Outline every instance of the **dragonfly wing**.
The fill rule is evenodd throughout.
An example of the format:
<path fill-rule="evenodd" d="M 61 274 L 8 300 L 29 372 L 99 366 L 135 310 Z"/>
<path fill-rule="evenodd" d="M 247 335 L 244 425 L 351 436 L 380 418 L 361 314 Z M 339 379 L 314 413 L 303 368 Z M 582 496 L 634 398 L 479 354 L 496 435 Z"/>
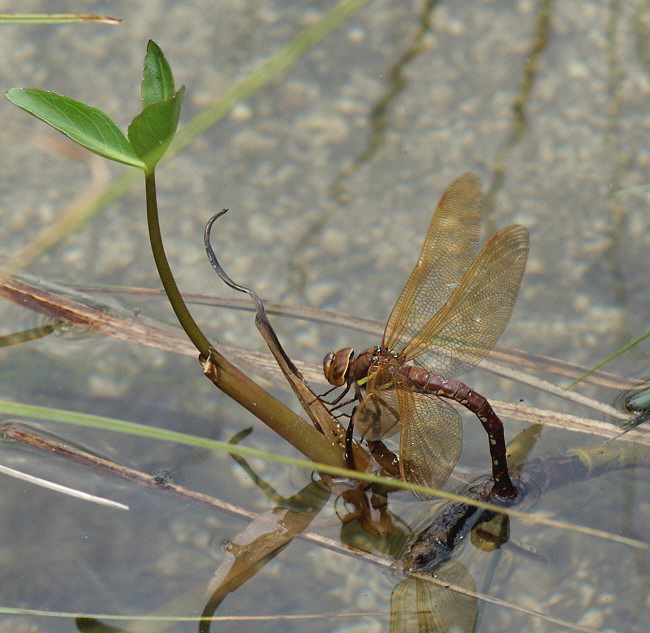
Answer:
<path fill-rule="evenodd" d="M 462 587 L 467 593 L 462 593 L 451 590 L 442 583 L 436 584 L 414 577 L 408 577 L 397 585 L 391 595 L 389 633 L 433 632 L 438 633 L 456 632 L 457 633 L 475 631 L 478 614 L 478 601 L 476 597 L 476 588 L 473 577 L 462 563 L 452 559 L 436 567 L 435 576 L 439 581 Z"/>
<path fill-rule="evenodd" d="M 399 407 L 394 380 L 395 373 L 392 367 L 392 358 L 383 358 L 370 368 L 365 385 L 366 393 L 359 405 L 354 410 L 352 419 L 356 431 L 367 439 L 373 441 L 391 436 L 399 430 L 400 422 Z"/>
<path fill-rule="evenodd" d="M 459 457 L 462 441 L 462 425 L 459 413 L 448 403 L 434 395 L 404 388 L 399 390 L 398 396 L 402 423 L 400 441 L 400 470 L 404 481 L 434 488 L 439 488 L 445 484 Z M 421 493 L 413 493 L 419 498 L 425 499 L 429 497 Z"/>
<path fill-rule="evenodd" d="M 511 225 L 496 233 L 483 247 L 447 301 L 403 350 L 405 357 L 410 360 L 417 359 L 417 363 L 432 369 L 437 373 L 450 377 L 463 373 L 478 364 L 494 346 L 508 323 L 522 281 L 528 254 L 529 243 L 527 230 L 523 226 Z"/>
<path fill-rule="evenodd" d="M 392 436 L 399 430 L 401 420 L 398 405 L 398 400 L 394 386 L 386 387 L 382 389 L 368 388 L 367 393 L 360 404 L 353 413 L 353 419 L 355 430 L 366 439 L 373 441 Z"/>
<path fill-rule="evenodd" d="M 391 350 L 400 351 L 425 326 L 432 316 L 447 300 L 470 265 L 476 253 L 480 227 L 482 200 L 479 181 L 476 175 L 468 173 L 461 176 L 451 184 L 439 202 L 428 229 L 419 259 L 393 309 L 387 323 L 384 335 L 384 344 Z"/>

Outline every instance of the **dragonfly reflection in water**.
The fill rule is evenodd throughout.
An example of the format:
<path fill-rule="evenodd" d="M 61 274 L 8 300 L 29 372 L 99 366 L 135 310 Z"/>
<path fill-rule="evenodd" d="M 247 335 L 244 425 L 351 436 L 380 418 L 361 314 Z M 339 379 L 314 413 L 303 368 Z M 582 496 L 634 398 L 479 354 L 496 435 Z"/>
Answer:
<path fill-rule="evenodd" d="M 492 492 L 500 497 L 513 498 L 518 495 L 507 470 L 503 425 L 486 399 L 463 383 L 450 379 L 477 365 L 494 346 L 508 323 L 522 281 L 528 254 L 528 231 L 521 225 L 511 225 L 497 232 L 475 257 L 479 234 L 482 204 L 479 180 L 474 174 L 464 174 L 453 182 L 442 197 L 432 218 L 419 259 L 391 313 L 380 345 L 366 350 L 356 357 L 351 347 L 326 355 L 323 364 L 326 378 L 333 386 L 345 386 L 345 390 L 332 404 L 338 404 L 349 390 L 353 388 L 358 403 L 349 422 L 366 440 L 379 440 L 400 432 L 399 452 L 401 476 L 409 482 L 439 489 L 446 482 L 457 461 L 461 449 L 462 429 L 460 415 L 444 398 L 459 402 L 477 416 L 488 434 L 494 484 Z"/>

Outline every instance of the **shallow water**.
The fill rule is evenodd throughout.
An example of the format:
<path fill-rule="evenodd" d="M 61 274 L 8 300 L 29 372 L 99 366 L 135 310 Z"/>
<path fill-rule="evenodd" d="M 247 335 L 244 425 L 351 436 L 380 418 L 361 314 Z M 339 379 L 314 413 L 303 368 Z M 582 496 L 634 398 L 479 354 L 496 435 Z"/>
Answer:
<path fill-rule="evenodd" d="M 464 1 L 417 3 L 372 2 L 316 46 L 300 62 L 245 101 L 158 171 L 160 211 L 172 264 L 183 292 L 226 293 L 203 257 L 202 225 L 216 209 L 231 208 L 219 227 L 219 252 L 230 274 L 271 300 L 385 319 L 415 261 L 435 203 L 450 181 L 465 171 L 478 172 L 488 193 L 484 238 L 509 222 L 523 223 L 531 232 L 531 250 L 524 284 L 502 343 L 590 366 L 645 331 L 650 302 L 647 278 L 650 219 L 646 192 L 617 197 L 615 191 L 648 182 L 649 7 L 646 1 L 477 3 Z M 130 512 L 102 509 L 3 477 L 0 607 L 91 613 L 199 615 L 206 586 L 222 556 L 223 544 L 243 529 L 246 523 L 10 445 L 0 448 L 0 463 L 128 503 Z M 83 9 L 123 17 L 121 26 L 3 27 L 0 62 L 3 87 L 32 86 L 55 90 L 103 108 L 124 127 L 137 108 L 142 56 L 149 36 L 162 45 L 179 83 L 188 86 L 183 118 L 186 122 L 334 5 L 287 2 L 150 2 L 86 3 Z M 290 454 L 280 441 L 208 385 L 194 360 L 95 337 L 77 341 L 53 337 L 2 350 L 2 398 L 127 419 L 221 439 L 254 424 L 247 444 Z M 511 539 L 538 552 L 546 562 L 504 548 L 499 556 L 465 548 L 459 556 L 481 592 L 594 630 L 645 633 L 649 594 L 648 551 L 580 534 L 512 521 Z M 389 594 L 402 577 L 297 540 L 220 606 L 217 615 L 270 616 L 259 621 L 228 622 L 228 631 L 388 631 Z M 7 257 L 43 227 L 53 225 L 78 194 L 104 177 L 97 168 L 46 150 L 49 130 L 5 101 L 0 104 L 2 127 L 0 242 Z M 139 184 L 78 231 L 38 257 L 26 270 L 53 281 L 158 286 L 146 243 L 142 188 Z M 226 455 L 24 419 L 23 423 L 149 473 L 169 469 L 175 481 L 262 513 L 273 506 Z M 647 472 L 639 468 L 613 473 L 541 496 L 534 512 L 648 542 L 650 499 Z M 367 346 L 377 341 L 356 331 L 274 317 L 273 322 L 290 355 L 317 364 L 325 352 L 343 345 Z M 602 415 L 478 370 L 464 378 L 487 396 L 600 419 Z M 202 325 L 221 342 L 263 349 L 248 313 L 201 307 L 196 313 Z M 482 605 L 478 631 L 546 633 L 566 628 L 505 606 Z M 482 430 L 468 417 L 460 467 L 475 474 L 487 471 L 487 446 Z M 538 456 L 598 443 L 600 438 L 546 428 L 533 453 Z M 293 494 L 309 481 L 306 473 L 256 462 L 255 467 L 285 495 Z M 4 615 L 0 622 L 9 631 L 20 631 L 18 619 L 51 632 L 75 630 L 70 619 Z M 647 342 L 607 367 L 623 375 L 648 375 Z M 124 297 L 124 306 L 172 323 L 174 318 L 161 301 Z M 3 333 L 34 325 L 36 319 L 14 305 L 2 304 Z M 415 520 L 423 504 L 400 498 L 394 508 L 407 522 Z M 335 537 L 339 531 L 330 506 L 323 532 Z M 606 402 L 616 394 L 592 387 L 582 391 Z M 314 619 L 275 620 L 273 616 L 315 614 Z M 195 623 L 169 625 L 169 630 L 196 630 Z M 127 168 L 109 165 L 109 177 L 118 178 Z M 506 421 L 509 438 L 524 427 Z"/>

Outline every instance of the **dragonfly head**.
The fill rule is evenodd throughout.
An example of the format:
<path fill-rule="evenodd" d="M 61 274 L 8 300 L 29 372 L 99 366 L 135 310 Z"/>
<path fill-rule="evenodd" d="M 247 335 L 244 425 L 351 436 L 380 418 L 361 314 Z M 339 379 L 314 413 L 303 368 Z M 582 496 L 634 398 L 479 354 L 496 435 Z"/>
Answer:
<path fill-rule="evenodd" d="M 340 350 L 335 353 L 328 353 L 323 360 L 323 368 L 324 374 L 329 383 L 335 386 L 342 386 L 347 384 L 349 373 L 350 365 L 354 356 L 354 349 L 348 347 Z"/>

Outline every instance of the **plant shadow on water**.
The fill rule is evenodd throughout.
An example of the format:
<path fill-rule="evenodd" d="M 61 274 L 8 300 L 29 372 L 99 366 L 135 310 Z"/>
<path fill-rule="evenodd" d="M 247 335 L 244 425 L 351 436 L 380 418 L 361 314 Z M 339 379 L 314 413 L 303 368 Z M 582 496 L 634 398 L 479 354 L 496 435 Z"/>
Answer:
<path fill-rule="evenodd" d="M 174 329 L 112 305 L 97 288 L 90 298 L 48 287 L 49 278 L 104 278 L 102 253 L 126 247 L 142 223 L 124 210 L 89 235 L 88 258 L 78 252 L 84 231 L 73 235 L 70 251 L 57 251 L 35 270 L 47 281 L 16 277 L 30 287 L 23 298 L 50 290 L 51 306 L 63 311 L 63 297 L 79 303 L 74 313 L 99 334 L 80 342 L 53 336 L 5 350 L 4 384 L 8 400 L 49 406 L 49 412 L 5 410 L 0 464 L 129 505 L 129 511 L 94 505 L 3 476 L 3 578 L 0 605 L 9 608 L 0 624 L 11 631 L 30 626 L 49 631 L 95 630 L 91 614 L 135 616 L 125 622 L 96 618 L 120 631 L 197 631 L 199 623 L 164 620 L 216 611 L 211 630 L 310 631 L 609 631 L 645 633 L 648 598 L 648 434 L 643 425 L 600 447 L 619 432 L 614 426 L 490 400 L 510 436 L 541 419 L 548 429 L 508 464 L 524 495 L 506 523 L 456 501 L 424 502 L 376 483 L 366 495 L 335 475 L 317 475 L 251 456 L 237 465 L 212 444 L 182 444 L 183 437 L 137 437 L 50 421 L 54 408 L 79 410 L 201 437 L 229 436 L 255 420 L 197 379 L 196 352 Z M 180 158 L 158 172 L 181 194 L 165 204 L 189 213 L 186 186 L 204 174 L 215 186 L 197 197 L 196 226 L 214 204 L 234 207 L 218 240 L 236 276 L 270 297 L 383 317 L 411 268 L 435 194 L 467 168 L 485 174 L 489 233 L 516 220 L 531 229 L 531 262 L 510 331 L 521 347 L 590 365 L 632 337 L 645 322 L 646 198 L 614 199 L 602 190 L 645 181 L 646 100 L 639 104 L 646 70 L 622 80 L 617 33 L 632 31 L 642 44 L 647 25 L 639 3 L 614 3 L 606 10 L 582 5 L 593 21 L 565 3 L 525 2 L 507 11 L 472 3 L 424 2 L 417 16 L 404 7 L 372 7 L 296 71 L 296 80 L 269 86 L 268 94 L 251 97 L 206 145 L 218 148 L 187 166 Z M 320 314 L 331 327 L 293 326 L 289 318 L 274 321 L 293 358 L 307 351 L 312 359 L 349 342 L 346 318 Z M 456 491 L 485 501 L 488 453 L 483 429 L 467 414 Z M 262 31 L 278 46 L 286 41 L 285 26 L 270 7 L 237 60 L 268 56 Z M 485 365 L 507 356 L 536 375 L 574 380 L 582 371 L 547 359 L 501 349 Z M 504 393 L 551 408 L 540 383 L 509 386 L 471 376 L 486 396 Z M 608 402 L 612 391 L 642 384 L 599 373 L 582 391 Z M 254 319 L 220 309 L 217 336 L 237 340 Z M 51 198 L 34 193 L 33 174 L 19 186 L 26 207 L 7 202 L 27 216 L 35 207 L 47 215 Z M 282 456 L 287 446 L 258 424 L 245 443 Z M 121 292 L 124 302 L 165 322 L 170 316 L 143 294 Z M 213 39 L 205 64 L 212 68 L 235 50 L 227 32 Z M 199 251 L 197 235 L 181 226 L 170 245 L 183 255 Z M 278 382 L 267 360 L 241 349 L 231 355 Z M 215 287 L 195 258 L 184 273 L 200 289 Z M 647 373 L 647 357 L 625 357 L 618 373 Z M 148 262 L 129 263 L 125 286 L 145 278 Z M 35 337 L 58 329 L 49 322 L 37 332 L 12 315 L 5 320 Z M 87 615 L 78 621 L 32 613 L 35 609 Z M 308 381 L 325 383 L 321 372 L 295 362 Z M 355 131 L 364 113 L 370 113 L 367 144 Z M 574 414 L 591 404 L 567 400 L 559 406 Z M 197 57 L 176 51 L 191 77 Z M 588 21 L 605 44 L 600 51 L 584 27 Z M 97 65 L 94 55 L 83 55 L 81 76 Z M 294 6 L 300 29 L 315 19 Z M 361 94 L 354 92 L 354 71 L 363 65 Z M 366 324 L 367 342 L 378 342 L 377 324 Z M 595 109 L 576 113 L 582 91 Z M 364 451 L 354 443 L 355 465 L 363 470 Z M 623 421 L 602 406 L 596 416 Z M 606 134 L 595 134 L 591 126 L 602 118 Z M 58 47 L 38 34 L 44 52 Z M 119 331 L 127 342 L 99 338 Z M 400 572 L 400 560 L 423 577 Z M 530 522 L 516 512 L 529 513 L 546 521 Z M 7 232 L 6 244 L 28 240 Z M 67 173 L 52 179 L 65 191 Z M 137 615 L 158 618 L 154 623 L 137 622 Z M 340 105 L 330 99 L 344 85 Z M 343 154 L 330 154 L 339 137 Z M 322 86 L 313 78 L 331 71 Z M 573 56 L 583 46 L 594 55 Z M 313 98 L 323 109 L 306 110 Z M 243 38 L 235 22 L 227 30 Z M 91 95 L 106 90 L 89 83 Z M 346 544 L 372 553 L 348 552 Z"/>

